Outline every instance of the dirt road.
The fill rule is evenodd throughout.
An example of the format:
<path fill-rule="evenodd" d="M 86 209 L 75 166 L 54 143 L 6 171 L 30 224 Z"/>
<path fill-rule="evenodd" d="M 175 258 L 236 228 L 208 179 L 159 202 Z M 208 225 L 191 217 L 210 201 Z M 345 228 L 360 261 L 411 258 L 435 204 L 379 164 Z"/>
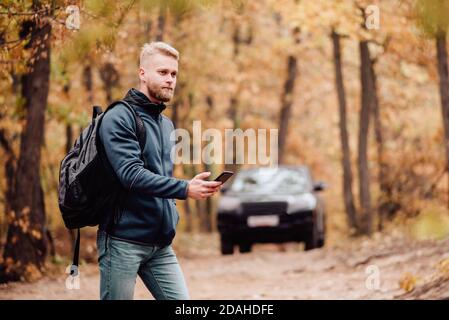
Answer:
<path fill-rule="evenodd" d="M 221 256 L 218 251 L 218 243 L 216 235 L 189 239 L 188 250 L 182 244 L 186 239 L 180 238 L 175 244 L 181 266 L 184 271 L 192 299 L 385 299 L 422 298 L 449 299 L 449 239 L 438 241 L 416 242 L 406 238 L 381 237 L 376 240 L 362 241 L 346 244 L 342 247 L 325 248 L 304 252 L 299 244 L 290 244 L 281 248 L 275 245 L 256 245 L 251 253 L 228 256 Z M 35 283 L 22 283 L 3 285 L 0 289 L 0 299 L 97 299 L 99 282 L 97 266 L 92 263 L 83 266 L 81 270 L 79 290 L 68 290 L 65 285 L 66 275 L 62 273 L 50 275 Z M 139 279 L 136 286 L 135 299 L 153 299 Z M 405 288 L 414 289 L 407 294 Z"/>

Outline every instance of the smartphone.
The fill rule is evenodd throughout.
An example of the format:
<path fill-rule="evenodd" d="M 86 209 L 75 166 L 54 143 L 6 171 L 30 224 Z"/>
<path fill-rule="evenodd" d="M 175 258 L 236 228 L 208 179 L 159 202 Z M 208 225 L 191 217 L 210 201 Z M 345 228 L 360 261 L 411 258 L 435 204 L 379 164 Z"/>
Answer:
<path fill-rule="evenodd" d="M 228 171 L 224 171 L 215 179 L 214 180 L 214 181 L 218 181 L 222 182 L 223 185 L 234 173 L 235 172 Z"/>

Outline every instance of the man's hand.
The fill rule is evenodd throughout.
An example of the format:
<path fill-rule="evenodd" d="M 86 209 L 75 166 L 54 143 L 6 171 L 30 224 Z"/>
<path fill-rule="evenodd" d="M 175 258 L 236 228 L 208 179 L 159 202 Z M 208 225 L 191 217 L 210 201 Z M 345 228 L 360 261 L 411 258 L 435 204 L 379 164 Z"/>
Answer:
<path fill-rule="evenodd" d="M 210 176 L 211 172 L 202 172 L 189 181 L 188 186 L 188 197 L 198 200 L 200 199 L 204 199 L 213 195 L 219 190 L 222 183 L 217 181 L 209 181 L 203 180 Z"/>

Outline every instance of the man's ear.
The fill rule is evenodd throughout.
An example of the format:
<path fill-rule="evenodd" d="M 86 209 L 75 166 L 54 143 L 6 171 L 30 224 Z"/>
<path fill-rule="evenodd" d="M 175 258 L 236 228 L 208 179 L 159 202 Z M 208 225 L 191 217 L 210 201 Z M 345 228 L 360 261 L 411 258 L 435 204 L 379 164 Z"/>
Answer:
<path fill-rule="evenodd" d="M 139 69 L 139 75 L 140 81 L 145 82 L 146 82 L 145 77 L 145 71 L 141 66 Z"/>

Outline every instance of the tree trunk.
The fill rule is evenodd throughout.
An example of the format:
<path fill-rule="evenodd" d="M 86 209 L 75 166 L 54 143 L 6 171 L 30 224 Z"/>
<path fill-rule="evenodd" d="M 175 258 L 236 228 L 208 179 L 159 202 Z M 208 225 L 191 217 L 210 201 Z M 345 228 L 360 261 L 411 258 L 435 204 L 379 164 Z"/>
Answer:
<path fill-rule="evenodd" d="M 351 167 L 349 139 L 347 129 L 346 106 L 346 100 L 342 67 L 340 41 L 340 35 L 333 31 L 331 37 L 332 37 L 334 57 L 335 75 L 335 80 L 339 106 L 339 117 L 340 137 L 342 149 L 343 184 L 343 194 L 348 223 L 351 229 L 357 230 L 356 210 L 354 203 L 354 197 L 352 189 L 353 179 Z"/>
<path fill-rule="evenodd" d="M 188 233 L 192 233 L 193 231 L 193 225 L 191 208 L 190 206 L 189 199 L 185 199 L 187 200 L 184 200 L 184 204 L 185 220 L 185 231 Z"/>
<path fill-rule="evenodd" d="M 192 212 L 191 200 L 188 198 L 184 201 L 185 221 L 186 219 L 185 228 L 186 232 L 190 233 L 194 231 L 194 218 Z M 190 178 L 187 179 L 189 179 L 193 178 L 194 174 L 194 169 L 192 164 L 188 165 L 183 165 L 184 175 L 186 175 Z"/>
<path fill-rule="evenodd" d="M 193 232 L 194 230 L 194 219 L 193 219 L 191 203 L 189 198 L 188 198 L 184 200 L 183 199 L 185 218 L 185 231 L 189 233 Z M 195 173 L 194 166 L 193 164 L 183 164 L 182 167 L 184 175 L 184 176 L 189 177 L 186 179 L 192 179 Z M 192 145 L 190 146 L 190 147 L 192 151 Z M 192 140 L 190 143 L 192 144 Z"/>
<path fill-rule="evenodd" d="M 14 183 L 14 179 L 16 168 L 17 161 L 13 150 L 11 142 L 7 138 L 6 133 L 4 129 L 0 129 L 0 144 L 3 148 L 6 159 L 4 166 L 4 172 L 6 179 L 6 186 L 4 196 L 4 210 L 6 218 L 11 213 L 12 207 L 13 197 Z M 0 234 L 0 241 L 3 241 L 3 237 L 6 231 L 5 227 L 1 225 Z"/>
<path fill-rule="evenodd" d="M 181 119 L 180 116 L 180 108 L 184 108 L 186 104 L 185 95 L 184 96 L 185 85 L 182 81 L 177 84 L 177 96 L 173 102 L 172 108 L 171 119 L 173 123 L 175 129 L 179 128 L 182 123 L 184 126 L 185 119 Z"/>
<path fill-rule="evenodd" d="M 372 78 L 370 74 L 370 55 L 367 41 L 361 41 L 359 45 L 361 62 L 360 66 L 361 70 L 361 104 L 359 128 L 358 159 L 359 181 L 359 193 L 361 209 L 362 213 L 361 218 L 361 226 L 363 234 L 371 234 L 372 228 L 372 211 L 371 206 L 369 173 L 368 158 L 368 142 L 369 122 L 372 100 Z"/>
<path fill-rule="evenodd" d="M 370 70 L 372 90 L 372 112 L 374 123 L 374 130 L 377 149 L 378 164 L 379 168 L 378 173 L 378 177 L 380 192 L 377 211 L 378 217 L 378 229 L 380 232 L 383 228 L 384 220 L 391 206 L 391 198 L 392 192 L 387 179 L 387 164 L 384 159 L 384 149 L 383 128 L 380 113 L 379 101 L 377 91 L 377 79 L 374 67 L 374 62 L 371 58 L 370 63 Z"/>
<path fill-rule="evenodd" d="M 161 4 L 158 19 L 157 24 L 157 28 L 156 41 L 163 41 L 164 37 L 164 33 L 166 20 L 166 8 L 164 4 Z"/>
<path fill-rule="evenodd" d="M 202 201 L 198 200 L 195 200 L 195 207 L 197 212 L 199 225 L 199 231 L 205 233 L 203 232 L 207 232 L 207 229 L 206 231 L 203 217 L 204 219 L 204 211 L 205 213 L 204 207 Z"/>
<path fill-rule="evenodd" d="M 145 23 L 144 32 L 143 42 L 147 42 L 147 41 L 152 39 L 152 28 L 153 24 L 151 20 L 149 20 Z"/>
<path fill-rule="evenodd" d="M 439 82 L 440 96 L 442 112 L 444 131 L 445 138 L 444 139 L 444 144 L 446 156 L 446 172 L 449 167 L 449 80 L 448 69 L 447 54 L 446 35 L 446 31 L 440 30 L 436 35 L 437 63 L 439 78 Z M 448 208 L 449 206 L 449 181 L 448 182 Z"/>
<path fill-rule="evenodd" d="M 89 63 L 89 64 L 85 66 L 83 70 L 82 79 L 83 85 L 86 90 L 87 94 L 87 99 L 88 103 L 92 106 L 94 101 L 93 82 L 92 68 L 90 62 Z"/>
<path fill-rule="evenodd" d="M 238 168 L 237 159 L 237 147 L 233 140 L 228 142 L 229 138 L 225 140 L 226 146 L 226 153 L 232 152 L 233 157 L 232 159 L 232 163 L 225 162 L 225 170 L 235 172 L 237 172 Z M 238 99 L 234 96 L 230 98 L 230 103 L 228 111 L 228 117 L 232 120 L 233 126 L 233 130 L 234 130 L 240 127 L 240 123 L 238 113 Z"/>
<path fill-rule="evenodd" d="M 279 153 L 278 158 L 279 164 L 283 164 L 285 161 L 285 150 L 288 131 L 288 126 L 291 114 L 291 107 L 293 100 L 293 94 L 295 82 L 297 74 L 297 60 L 295 56 L 289 55 L 287 61 L 287 78 L 284 85 L 284 91 L 281 97 L 281 106 L 279 128 L 279 134 L 278 143 Z"/>
<path fill-rule="evenodd" d="M 227 111 L 228 116 L 232 121 L 234 130 L 240 127 L 239 115 L 238 108 L 239 104 L 238 95 L 239 89 L 237 89 L 233 94 L 230 99 L 229 103 L 229 107 Z M 228 171 L 237 172 L 238 169 L 236 151 L 237 151 L 236 142 L 226 140 L 225 150 L 226 154 L 232 152 L 233 156 L 232 163 L 227 163 L 225 160 L 225 165 L 224 169 Z M 233 49 L 233 59 L 234 63 L 239 64 L 238 57 L 240 51 L 240 47 L 242 43 L 240 36 L 240 27 L 238 24 L 234 26 L 234 31 L 232 35 Z M 240 66 L 238 66 L 238 70 L 242 70 Z M 239 88 L 239 84 L 237 84 L 237 88 Z"/>
<path fill-rule="evenodd" d="M 33 29 L 29 46 L 32 51 L 28 73 L 23 76 L 22 83 L 22 94 L 25 99 L 25 105 L 27 112 L 26 123 L 21 136 L 20 154 L 16 172 L 13 205 L 13 213 L 9 215 L 9 224 L 6 244 L 4 254 L 4 262 L 0 281 L 13 281 L 33 279 L 41 276 L 41 272 L 44 266 L 47 250 L 47 232 L 45 226 L 45 211 L 40 176 L 41 147 L 44 140 L 45 113 L 49 88 L 50 62 L 50 50 L 51 24 L 47 21 L 37 20 L 36 25 Z"/>
<path fill-rule="evenodd" d="M 212 196 L 205 199 L 206 200 L 204 217 L 203 222 L 203 229 L 207 232 L 212 232 L 213 228 L 213 221 L 212 223 L 213 215 L 214 205 Z M 214 104 L 213 100 L 211 96 L 206 96 L 206 103 L 208 106 L 208 110 L 206 114 L 207 118 L 207 122 L 210 123 L 214 120 L 209 116 L 211 116 L 211 112 L 214 108 Z M 204 167 L 206 172 L 211 172 L 210 180 L 215 176 L 215 167 L 213 163 L 208 163 L 212 160 L 206 157 Z M 209 156 L 209 153 L 206 154 Z"/>
<path fill-rule="evenodd" d="M 113 99 L 112 94 L 112 89 L 117 86 L 119 85 L 119 74 L 113 64 L 108 62 L 102 65 L 99 71 L 101 80 L 102 80 L 104 89 L 106 94 L 106 98 L 107 104 L 108 104 L 112 103 Z"/>
<path fill-rule="evenodd" d="M 178 123 L 179 121 L 179 108 L 180 102 L 179 100 L 175 100 L 172 107 L 172 113 L 171 118 L 175 129 L 177 129 L 179 125 Z"/>
<path fill-rule="evenodd" d="M 212 231 L 213 206 L 213 197 L 209 197 L 205 199 L 205 204 L 202 222 L 202 229 L 204 232 L 211 233 Z M 208 163 L 204 164 L 205 171 L 207 171 L 211 172 L 211 180 L 214 176 L 214 168 L 212 164 L 206 164 Z"/>
<path fill-rule="evenodd" d="M 279 126 L 278 147 L 278 160 L 279 164 L 285 164 L 285 153 L 287 141 L 288 131 L 288 127 L 291 115 L 291 107 L 293 102 L 293 98 L 295 83 L 298 72 L 297 62 L 297 58 L 293 55 L 289 55 L 287 61 L 287 76 L 286 80 L 284 84 L 284 89 L 283 93 L 281 97 L 281 106 Z M 299 27 L 294 27 L 291 33 L 293 40 L 295 46 L 299 45 L 300 41 L 300 37 L 301 33 Z"/>

